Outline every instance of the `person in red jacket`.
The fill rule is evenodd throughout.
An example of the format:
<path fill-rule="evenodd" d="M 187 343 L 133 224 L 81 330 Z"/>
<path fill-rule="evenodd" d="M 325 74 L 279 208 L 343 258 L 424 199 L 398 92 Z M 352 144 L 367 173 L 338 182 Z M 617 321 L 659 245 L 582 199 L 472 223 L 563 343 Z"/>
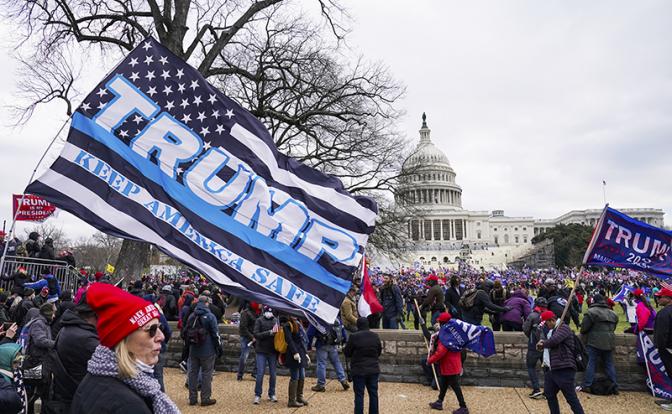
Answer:
<path fill-rule="evenodd" d="M 427 365 L 438 364 L 440 376 L 439 378 L 440 390 L 437 401 L 429 404 L 432 409 L 443 410 L 443 401 L 449 385 L 453 390 L 457 398 L 460 408 L 452 412 L 455 414 L 468 414 L 469 412 L 460 387 L 459 379 L 463 370 L 462 365 L 461 352 L 451 351 L 442 344 L 437 333 L 433 339 L 436 346 L 434 351 L 427 361 Z M 447 312 L 443 312 L 438 316 L 437 321 L 440 325 L 444 325 L 451 319 L 451 315 Z"/>

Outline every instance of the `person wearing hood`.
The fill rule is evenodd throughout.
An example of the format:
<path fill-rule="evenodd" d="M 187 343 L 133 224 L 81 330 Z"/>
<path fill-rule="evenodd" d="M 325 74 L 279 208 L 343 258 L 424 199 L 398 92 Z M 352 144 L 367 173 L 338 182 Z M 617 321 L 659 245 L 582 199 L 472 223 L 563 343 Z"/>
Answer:
<path fill-rule="evenodd" d="M 27 349 L 23 349 L 26 355 L 22 368 L 26 371 L 42 366 L 40 370 L 41 378 L 34 378 L 29 382 L 33 382 L 33 390 L 37 396 L 41 399 L 42 405 L 46 404 L 49 392 L 49 382 L 45 380 L 49 377 L 47 359 L 49 353 L 56 342 L 53 340 L 50 326 L 53 320 L 55 313 L 55 305 L 52 303 L 45 303 L 39 309 L 35 308 L 31 309 L 28 313 L 26 326 L 29 327 L 28 332 Z M 34 397 L 28 399 L 34 401 Z"/>
<path fill-rule="evenodd" d="M 35 308 L 35 305 L 33 301 L 35 297 L 35 291 L 30 288 L 24 288 L 23 293 L 23 297 L 21 301 L 15 307 L 13 313 L 10 307 L 10 312 L 14 320 L 19 324 L 19 328 L 22 328 L 28 320 L 26 317 L 30 309 Z"/>
<path fill-rule="evenodd" d="M 583 383 L 578 390 L 589 390 L 592 385 L 598 359 L 602 360 L 607 376 L 613 382 L 614 388 L 617 394 L 618 385 L 616 378 L 616 373 L 613 358 L 613 352 L 615 348 L 615 330 L 619 320 L 618 315 L 608 307 L 603 296 L 597 293 L 593 298 L 592 303 L 583 319 L 580 332 L 586 339 L 586 347 L 589 358 L 584 377 Z"/>
<path fill-rule="evenodd" d="M 19 385 L 15 380 L 15 372 L 20 369 L 21 359 L 21 346 L 14 343 L 9 343 L 0 345 L 0 412 L 4 414 L 17 414 L 24 411 L 22 395 L 18 392 Z"/>
<path fill-rule="evenodd" d="M 353 387 L 355 396 L 354 405 L 354 414 L 363 414 L 364 410 L 364 391 L 366 387 L 369 398 L 369 414 L 379 414 L 378 389 L 378 383 L 380 372 L 379 359 L 382 352 L 382 344 L 378 335 L 369 329 L 369 320 L 365 317 L 360 317 L 357 321 L 357 332 L 352 333 L 349 337 L 343 352 L 346 357 L 350 358 L 351 364 L 351 372 L 353 379 Z"/>
<path fill-rule="evenodd" d="M 25 244 L 26 253 L 28 257 L 37 258 L 40 256 L 41 247 L 39 241 L 39 237 L 40 239 L 39 233 L 35 232 L 30 232 L 28 239 Z"/>
<path fill-rule="evenodd" d="M 53 243 L 53 239 L 49 238 L 46 238 L 43 245 L 40 250 L 39 254 L 39 258 L 41 259 L 48 260 L 55 260 L 56 258 L 55 251 Z"/>
<path fill-rule="evenodd" d="M 53 396 L 48 405 L 55 408 L 60 406 L 61 412 L 69 412 L 71 403 L 77 388 L 87 374 L 87 364 L 100 342 L 96 328 L 97 320 L 96 314 L 86 302 L 85 294 L 79 304 L 73 309 L 66 310 L 60 319 L 61 329 L 56 339 L 53 369 Z"/>
<path fill-rule="evenodd" d="M 527 293 L 522 289 L 517 289 L 511 296 L 511 297 L 504 302 L 504 306 L 511 309 L 503 313 L 501 318 L 503 331 L 508 331 L 523 332 L 523 323 L 531 312 L 530 302 L 529 302 Z"/>
<path fill-rule="evenodd" d="M 460 387 L 459 378 L 463 372 L 461 353 L 460 351 L 450 351 L 440 340 L 437 333 L 433 337 L 434 350 L 427 361 L 427 365 L 438 364 L 440 373 L 439 384 L 439 395 L 437 401 L 429 404 L 431 409 L 443 410 L 443 402 L 449 385 L 455 394 L 459 404 L 459 408 L 453 411 L 453 414 L 468 414 L 469 412 Z M 448 312 L 443 312 L 437 317 L 437 322 L 442 326 L 449 322 L 452 317 Z"/>
<path fill-rule="evenodd" d="M 190 344 L 189 349 L 188 376 L 189 398 L 189 405 L 197 405 L 198 398 L 199 371 L 202 371 L 201 388 L 201 406 L 215 405 L 216 400 L 211 398 L 212 390 L 212 378 L 216 360 L 220 345 L 217 321 L 209 308 L 210 298 L 201 294 L 192 314 L 188 318 L 184 327 L 185 337 Z"/>
<path fill-rule="evenodd" d="M 151 413 L 176 414 L 180 412 L 177 407 L 165 393 L 161 392 L 159 383 L 153 376 L 153 367 L 158 361 L 163 334 L 159 328 L 159 310 L 152 304 L 110 284 L 96 283 L 87 292 L 86 301 L 97 316 L 97 329 L 101 344 L 97 347 L 87 365 L 87 374 L 79 385 L 72 401 L 70 414 L 147 414 Z"/>
<path fill-rule="evenodd" d="M 542 362 L 543 353 L 536 348 L 536 345 L 541 338 L 541 329 L 539 328 L 541 321 L 541 314 L 548 310 L 547 308 L 548 304 L 545 297 L 540 296 L 535 299 L 533 309 L 526 319 L 523 325 L 523 331 L 528 339 L 528 346 L 526 358 L 526 365 L 532 388 L 532 392 L 527 396 L 532 399 L 538 399 L 543 398 L 543 393 L 540 389 L 540 385 L 536 368 L 537 364 Z"/>
<path fill-rule="evenodd" d="M 508 308 L 497 305 L 491 301 L 489 293 L 489 285 L 493 283 L 488 278 L 480 282 L 480 286 L 478 287 L 471 307 L 463 307 L 462 312 L 463 320 L 468 323 L 476 325 L 482 325 L 483 316 L 486 310 L 492 313 L 499 313 L 506 312 Z"/>
<path fill-rule="evenodd" d="M 276 392 L 276 380 L 277 354 L 274 344 L 274 337 L 279 329 L 272 311 L 270 307 L 264 306 L 262 316 L 255 321 L 253 334 L 255 339 L 256 363 L 256 369 L 255 396 L 253 402 L 255 405 L 260 403 L 262 392 L 264 373 L 267 364 L 269 368 L 269 382 L 268 397 L 271 402 L 277 402 Z"/>

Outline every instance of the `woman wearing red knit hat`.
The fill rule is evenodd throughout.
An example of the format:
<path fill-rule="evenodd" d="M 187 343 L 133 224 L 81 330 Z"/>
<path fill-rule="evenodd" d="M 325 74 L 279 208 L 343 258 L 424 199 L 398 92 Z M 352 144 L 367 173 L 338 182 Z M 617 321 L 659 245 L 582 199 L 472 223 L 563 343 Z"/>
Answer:
<path fill-rule="evenodd" d="M 439 379 L 440 392 L 437 401 L 430 403 L 430 408 L 438 410 L 443 410 L 443 401 L 449 385 L 455 394 L 459 404 L 459 408 L 453 411 L 453 414 L 468 414 L 469 412 L 460 387 L 459 378 L 462 374 L 463 369 L 462 366 L 461 352 L 457 351 L 451 351 L 442 343 L 437 334 L 435 334 L 434 341 L 436 348 L 428 359 L 427 364 L 438 364 L 440 376 Z M 447 312 L 443 312 L 437 318 L 437 322 L 441 325 L 446 324 L 453 317 Z"/>
<path fill-rule="evenodd" d="M 109 284 L 97 283 L 91 286 L 87 292 L 87 302 L 98 317 L 97 328 L 101 343 L 96 349 L 88 364 L 88 373 L 77 389 L 71 407 L 71 414 L 97 413 L 106 414 L 154 413 L 163 414 L 179 413 L 179 409 L 161 389 L 158 382 L 153 376 L 153 367 L 158 361 L 164 335 L 159 328 L 159 310 L 151 303 Z"/>

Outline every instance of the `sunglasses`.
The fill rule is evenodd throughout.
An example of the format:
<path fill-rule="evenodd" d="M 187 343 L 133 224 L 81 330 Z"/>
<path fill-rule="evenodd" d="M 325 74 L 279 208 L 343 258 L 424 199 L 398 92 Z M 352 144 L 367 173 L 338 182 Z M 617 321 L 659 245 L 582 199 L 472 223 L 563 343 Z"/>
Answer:
<path fill-rule="evenodd" d="M 144 331 L 148 333 L 151 339 L 155 337 L 160 326 L 160 324 L 154 324 L 149 327 L 150 328 L 145 328 Z"/>

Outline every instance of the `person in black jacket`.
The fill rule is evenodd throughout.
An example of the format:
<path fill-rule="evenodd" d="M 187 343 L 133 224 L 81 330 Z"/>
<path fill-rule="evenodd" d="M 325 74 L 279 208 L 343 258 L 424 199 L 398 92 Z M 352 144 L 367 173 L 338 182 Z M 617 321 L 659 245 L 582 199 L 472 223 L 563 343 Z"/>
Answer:
<path fill-rule="evenodd" d="M 460 319 L 461 317 L 461 309 L 459 305 L 459 300 L 462 295 L 463 291 L 460 287 L 460 279 L 456 276 L 452 276 L 450 280 L 450 286 L 446 293 L 445 298 L 445 305 L 449 313 L 455 318 Z"/>
<path fill-rule="evenodd" d="M 21 352 L 21 348 L 18 344 L 12 343 L 0 345 L 0 413 L 7 414 L 16 414 L 23 411 L 23 402 L 21 396 L 17 391 L 17 384 L 14 377 L 14 373 L 20 365 Z"/>
<path fill-rule="evenodd" d="M 54 260 L 56 259 L 53 242 L 53 239 L 49 238 L 46 238 L 44 244 L 40 249 L 39 258 L 47 260 Z"/>
<path fill-rule="evenodd" d="M 61 407 L 62 412 L 69 412 L 71 402 L 77 388 L 86 375 L 87 371 L 87 364 L 100 342 L 96 328 L 97 319 L 96 315 L 88 305 L 85 298 L 73 309 L 66 310 L 63 314 L 60 321 L 61 329 L 56 339 L 55 350 L 56 356 L 52 354 L 53 378 L 53 396 L 48 405 L 54 407 Z"/>
<path fill-rule="evenodd" d="M 663 308 L 657 313 L 655 320 L 653 342 L 657 349 L 668 376 L 672 375 L 672 354 L 670 351 L 672 348 L 672 289 L 664 288 L 655 294 L 660 304 Z M 668 411 L 672 410 L 672 401 L 668 400 L 657 400 L 656 403 L 660 405 Z"/>
<path fill-rule="evenodd" d="M 394 282 L 390 275 L 384 275 L 383 279 L 384 283 L 380 293 L 381 304 L 384 308 L 382 317 L 383 321 L 383 329 L 398 329 L 400 320 L 402 320 L 403 310 L 403 301 L 400 289 Z"/>
<path fill-rule="evenodd" d="M 310 359 L 307 354 L 306 347 L 301 336 L 301 332 L 302 328 L 296 318 L 289 316 L 282 316 L 280 320 L 287 346 L 287 350 L 285 354 L 285 364 L 290 372 L 290 379 L 288 391 L 288 407 L 301 407 L 309 404 L 303 398 L 303 391 L 305 376 L 305 369 L 310 363 Z"/>
<path fill-rule="evenodd" d="M 256 358 L 256 376 L 254 404 L 259 404 L 261 399 L 264 373 L 267 364 L 269 368 L 269 383 L 268 396 L 270 401 L 277 402 L 277 398 L 275 394 L 276 380 L 277 355 L 274 345 L 274 337 L 276 332 L 278 332 L 278 326 L 271 307 L 264 307 L 262 316 L 255 321 L 254 331 Z"/>
<path fill-rule="evenodd" d="M 483 314 L 487 310 L 493 313 L 500 313 L 509 310 L 508 308 L 496 305 L 491 301 L 490 296 L 486 291 L 487 280 L 481 281 L 481 285 L 477 292 L 471 307 L 462 309 L 462 320 L 468 323 L 476 325 L 482 325 Z"/>
<path fill-rule="evenodd" d="M 343 351 L 345 356 L 351 359 L 351 371 L 353 379 L 353 385 L 355 396 L 355 414 L 363 414 L 364 400 L 364 389 L 366 388 L 369 398 L 369 414 L 379 414 L 378 397 L 378 382 L 380 371 L 379 362 L 379 358 L 382 352 L 382 345 L 380 339 L 377 334 L 369 330 L 368 318 L 360 317 L 357 321 L 357 325 L 358 331 L 350 335 Z"/>
<path fill-rule="evenodd" d="M 41 247 L 39 241 L 39 237 L 40 239 L 39 233 L 35 232 L 31 232 L 28 239 L 25 244 L 26 253 L 28 257 L 37 258 L 40 256 Z"/>
<path fill-rule="evenodd" d="M 13 281 L 13 285 L 12 290 L 16 289 L 16 291 L 19 295 L 23 295 L 24 285 L 29 282 L 29 277 L 24 267 L 19 267 L 16 272 L 10 275 L 2 276 L 1 279 L 8 281 Z"/>
<path fill-rule="evenodd" d="M 256 320 L 256 315 L 252 309 L 249 302 L 245 302 L 243 311 L 240 313 L 239 329 L 240 344 L 241 348 L 237 376 L 237 381 L 242 381 L 245 370 L 245 365 L 251 349 L 251 345 L 255 342 L 253 331 L 254 333 L 254 327 Z"/>

